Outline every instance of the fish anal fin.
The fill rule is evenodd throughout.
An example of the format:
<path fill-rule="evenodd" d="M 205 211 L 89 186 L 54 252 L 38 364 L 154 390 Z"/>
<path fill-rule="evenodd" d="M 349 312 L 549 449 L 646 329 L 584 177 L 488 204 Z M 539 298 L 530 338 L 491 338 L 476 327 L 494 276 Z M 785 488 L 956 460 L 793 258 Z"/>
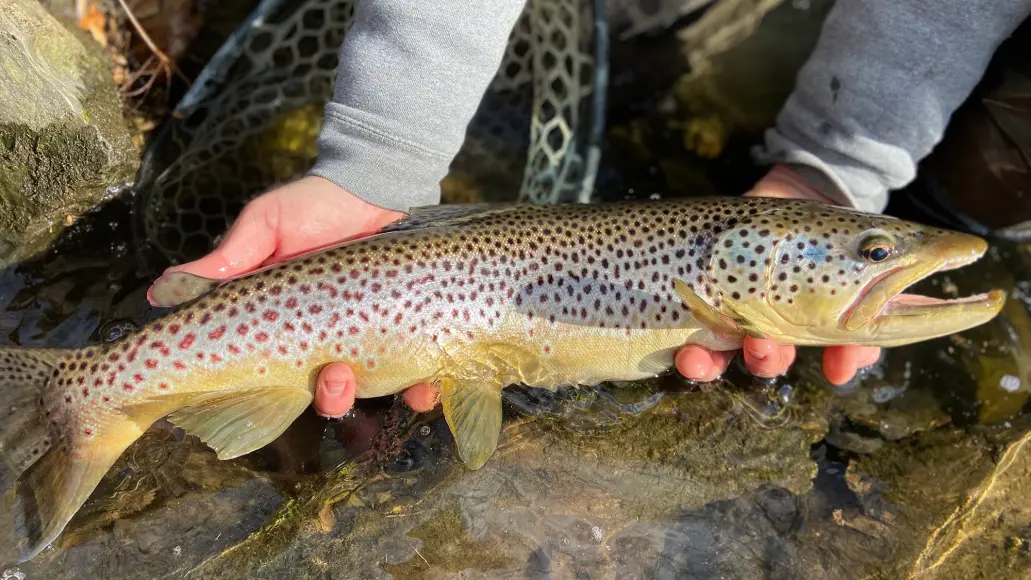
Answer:
<path fill-rule="evenodd" d="M 73 516 L 89 497 L 103 477 L 123 452 L 142 435 L 149 424 L 142 426 L 132 419 L 115 415 L 108 418 L 97 433 L 84 437 L 70 437 L 57 443 L 18 479 L 8 496 L 5 509 L 12 509 L 18 536 L 23 538 L 19 557 L 23 562 L 36 556 L 47 546 L 57 539 Z"/>
<path fill-rule="evenodd" d="M 214 395 L 200 398 L 187 407 L 179 409 L 168 416 L 169 421 L 182 428 L 189 434 L 194 435 L 215 450 L 219 459 L 224 460 L 239 457 L 263 447 L 281 435 L 289 426 L 312 402 L 312 394 L 306 389 L 291 387 L 267 387 Z"/>
<path fill-rule="evenodd" d="M 496 449 L 500 435 L 502 419 L 501 394 L 502 386 L 494 382 L 480 381 L 474 382 L 445 379 L 441 381 L 441 400 L 445 417 L 454 437 L 459 456 L 469 469 L 476 470 L 483 466 Z"/>
<path fill-rule="evenodd" d="M 221 284 L 220 280 L 207 278 L 184 272 L 172 272 L 163 275 L 156 280 L 148 292 L 148 299 L 153 305 L 161 307 L 170 307 L 180 305 L 191 301 L 209 292 Z"/>

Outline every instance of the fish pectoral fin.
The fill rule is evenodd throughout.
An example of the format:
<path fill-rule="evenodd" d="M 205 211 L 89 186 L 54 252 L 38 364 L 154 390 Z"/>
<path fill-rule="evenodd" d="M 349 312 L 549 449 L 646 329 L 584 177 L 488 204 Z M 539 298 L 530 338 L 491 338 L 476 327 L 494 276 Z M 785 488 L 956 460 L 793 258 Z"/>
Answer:
<path fill-rule="evenodd" d="M 161 276 L 155 281 L 153 286 L 148 293 L 148 297 L 154 306 L 169 307 L 180 305 L 191 301 L 209 292 L 221 284 L 221 280 L 206 278 L 184 272 L 173 272 Z"/>
<path fill-rule="evenodd" d="M 287 387 L 268 387 L 220 394 L 200 399 L 196 404 L 177 410 L 168 417 L 169 421 L 195 436 L 215 450 L 219 459 L 224 460 L 239 457 L 262 447 L 276 439 L 311 403 L 313 395 L 306 389 Z"/>
<path fill-rule="evenodd" d="M 501 429 L 502 418 L 501 397 L 502 385 L 493 382 L 481 381 L 474 382 L 443 379 L 441 383 L 441 400 L 445 416 L 454 437 L 458 454 L 469 469 L 476 470 L 483 466 L 496 449 Z"/>
<path fill-rule="evenodd" d="M 750 335 L 751 329 L 748 328 L 746 321 L 735 319 L 714 308 L 702 299 L 682 280 L 674 278 L 673 283 L 676 292 L 688 308 L 694 317 L 711 328 L 725 333 Z"/>

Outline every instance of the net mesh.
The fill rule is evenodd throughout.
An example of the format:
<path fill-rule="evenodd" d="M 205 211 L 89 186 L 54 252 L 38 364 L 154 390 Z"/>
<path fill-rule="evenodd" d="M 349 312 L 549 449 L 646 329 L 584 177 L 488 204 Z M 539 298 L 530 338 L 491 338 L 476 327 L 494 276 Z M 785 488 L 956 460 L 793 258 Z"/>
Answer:
<path fill-rule="evenodd" d="M 138 241 L 173 264 L 194 259 L 208 252 L 248 200 L 276 185 L 299 177 L 314 163 L 323 105 L 332 98 L 339 46 L 354 20 L 355 0 L 264 0 L 215 55 L 146 152 L 135 188 L 139 215 Z M 519 199 L 540 204 L 583 199 L 584 184 L 593 179 L 586 160 L 596 128 L 594 46 L 595 0 L 530 0 L 512 33 L 503 61 L 467 131 L 465 141 L 441 187 L 444 201 L 493 201 Z"/>

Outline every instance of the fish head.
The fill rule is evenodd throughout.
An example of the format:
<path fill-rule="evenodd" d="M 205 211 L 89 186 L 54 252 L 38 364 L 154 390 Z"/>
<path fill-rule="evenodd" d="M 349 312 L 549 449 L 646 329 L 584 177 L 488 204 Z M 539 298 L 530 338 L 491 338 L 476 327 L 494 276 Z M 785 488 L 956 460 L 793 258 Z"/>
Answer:
<path fill-rule="evenodd" d="M 750 333 L 800 345 L 857 345 L 898 346 L 959 332 L 991 320 L 1002 308 L 1006 294 L 1000 290 L 948 301 L 904 292 L 906 288 L 933 274 L 966 266 L 983 257 L 988 243 L 976 236 L 831 205 L 804 202 L 782 205 L 746 218 L 722 234 L 716 242 L 709 269 L 720 289 L 720 310 Z"/>

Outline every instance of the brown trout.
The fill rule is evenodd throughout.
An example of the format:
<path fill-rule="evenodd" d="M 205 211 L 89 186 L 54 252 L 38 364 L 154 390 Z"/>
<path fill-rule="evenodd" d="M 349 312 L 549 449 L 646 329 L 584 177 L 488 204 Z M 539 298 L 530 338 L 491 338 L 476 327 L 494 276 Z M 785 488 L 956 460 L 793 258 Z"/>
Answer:
<path fill-rule="evenodd" d="M 55 539 L 121 453 L 162 416 L 204 441 L 224 460 L 249 453 L 274 440 L 311 403 L 318 370 L 331 361 L 347 362 L 357 377 L 357 397 L 385 397 L 419 381 L 438 385 L 459 457 L 473 470 L 482 466 L 496 448 L 501 426 L 501 388 L 515 384 L 545 388 L 647 378 L 671 368 L 677 348 L 689 342 L 718 350 L 738 349 L 744 336 L 763 336 L 798 345 L 901 345 L 958 332 L 988 321 L 1000 311 L 1006 296 L 1000 291 L 949 301 L 901 293 L 906 287 L 934 273 L 971 264 L 984 254 L 988 245 L 977 237 L 812 202 L 746 198 L 708 198 L 590 205 L 443 206 L 421 210 L 374 236 L 317 251 L 236 279 L 216 282 L 181 273 L 161 278 L 152 297 L 178 309 L 113 343 L 71 349 L 0 348 L 0 391 L 7 406 L 0 432 L 0 454 L 14 489 L 29 559 Z"/>

